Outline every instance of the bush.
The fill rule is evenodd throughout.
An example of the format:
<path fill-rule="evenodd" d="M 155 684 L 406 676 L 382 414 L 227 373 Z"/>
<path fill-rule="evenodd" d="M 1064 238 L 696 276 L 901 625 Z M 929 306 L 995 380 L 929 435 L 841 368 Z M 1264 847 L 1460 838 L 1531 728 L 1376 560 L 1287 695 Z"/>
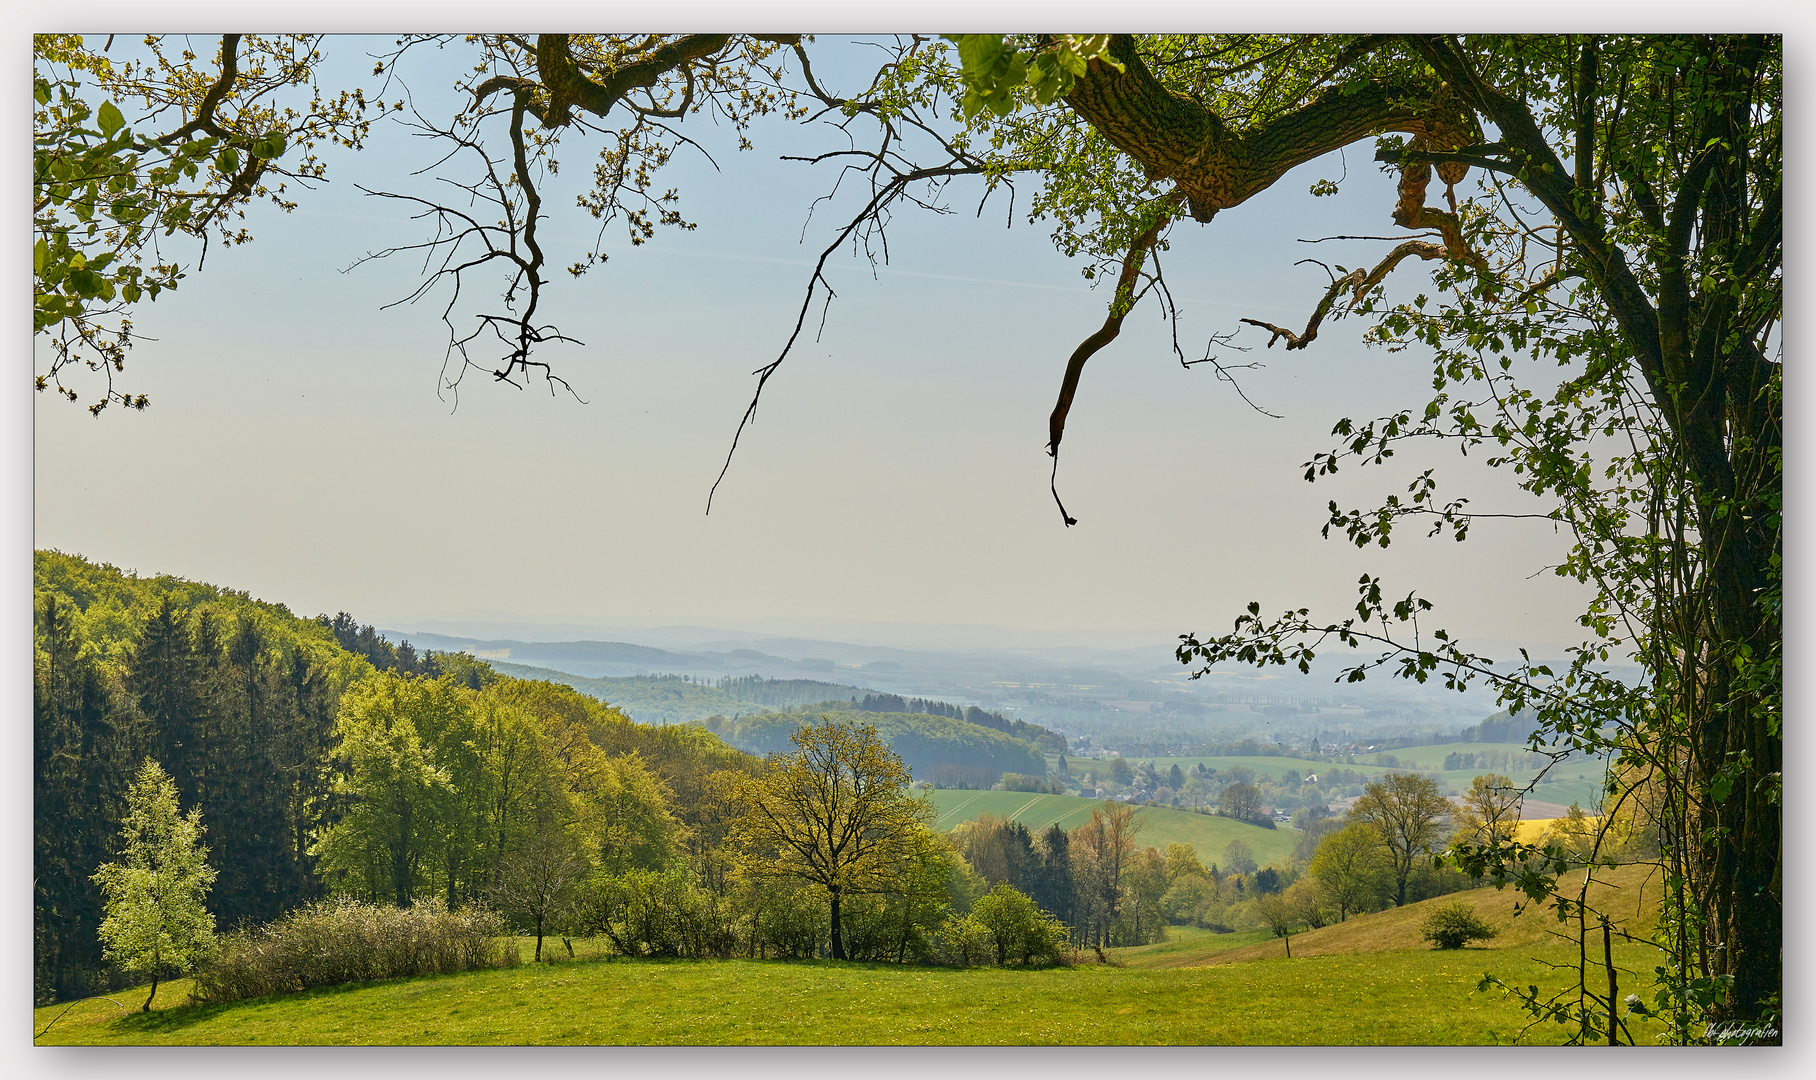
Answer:
<path fill-rule="evenodd" d="M 978 899 L 967 916 L 948 918 L 940 936 L 950 958 L 967 965 L 992 958 L 999 966 L 1014 962 L 1024 965 L 1065 963 L 1068 930 L 1062 923 L 1036 906 L 1033 901 L 1004 881 L 996 885 L 992 892 Z"/>
<path fill-rule="evenodd" d="M 685 869 L 663 871 L 637 870 L 596 879 L 581 901 L 581 923 L 587 932 L 605 935 L 619 953 L 632 956 L 672 956 L 685 957 L 730 956 L 738 951 L 739 941 L 726 906 L 711 892 L 698 888 Z"/>
<path fill-rule="evenodd" d="M 197 972 L 192 996 L 202 1003 L 219 1003 L 354 982 L 519 965 L 521 959 L 516 941 L 502 936 L 508 930 L 498 914 L 478 905 L 450 913 L 439 898 L 402 909 L 344 899 L 317 902 L 264 926 L 222 936 L 218 958 Z"/>
<path fill-rule="evenodd" d="M 1498 930 L 1487 925 L 1476 916 L 1474 905 L 1466 901 L 1458 900 L 1434 909 L 1421 924 L 1421 933 L 1425 939 L 1433 941 L 1437 949 L 1453 949 L 1462 947 L 1471 940 L 1485 940 L 1498 935 Z"/>

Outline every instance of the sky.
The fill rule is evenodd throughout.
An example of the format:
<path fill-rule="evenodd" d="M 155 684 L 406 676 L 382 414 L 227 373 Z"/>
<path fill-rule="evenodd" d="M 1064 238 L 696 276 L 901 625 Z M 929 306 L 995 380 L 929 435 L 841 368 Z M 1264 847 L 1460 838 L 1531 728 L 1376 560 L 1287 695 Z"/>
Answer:
<path fill-rule="evenodd" d="M 419 264 L 360 257 L 425 235 L 401 204 L 360 194 L 359 187 L 426 193 L 430 151 L 398 125 L 379 124 L 364 151 L 330 157 L 330 180 L 287 216 L 266 205 L 248 211 L 255 243 L 212 251 L 176 292 L 143 307 L 123 385 L 152 399 L 147 411 L 88 413 L 41 393 L 33 403 L 33 542 L 144 573 L 169 573 L 239 588 L 306 614 L 344 610 L 385 626 L 470 619 L 614 623 L 809 618 L 1012 627 L 1218 632 L 1250 601 L 1342 616 L 1364 572 L 1436 602 L 1435 623 L 1469 636 L 1551 643 L 1576 641 L 1585 592 L 1548 572 L 1567 548 L 1548 522 L 1481 522 L 1464 545 L 1408 528 L 1388 551 L 1320 537 L 1328 501 L 1370 507 L 1434 464 L 1447 494 L 1491 513 L 1542 510 L 1505 476 L 1448 452 L 1420 452 L 1309 484 L 1300 475 L 1339 417 L 1366 419 L 1427 400 L 1428 355 L 1365 348 L 1360 319 L 1328 323 L 1310 350 L 1264 350 L 1266 332 L 1241 326 L 1243 391 L 1278 419 L 1255 411 L 1207 369 L 1182 370 L 1151 299 L 1087 367 L 1069 424 L 1057 483 L 1077 526 L 1064 527 L 1047 486 L 1046 424 L 1068 353 L 1102 321 L 1106 300 L 1025 216 L 1028 191 L 974 213 L 982 189 L 955 187 L 951 215 L 900 212 L 879 272 L 847 252 L 831 265 L 839 296 L 771 382 L 711 507 L 705 503 L 762 364 L 775 357 L 794 322 L 812 262 L 849 201 L 808 211 L 834 181 L 830 169 L 777 159 L 830 147 L 835 133 L 776 122 L 754 128 L 755 151 L 735 152 L 729 131 L 693 119 L 684 127 L 719 163 L 682 151 L 667 172 L 696 231 L 664 230 L 638 250 L 608 230 L 609 261 L 581 280 L 553 280 L 543 310 L 580 344 L 543 353 L 582 398 L 469 378 L 457 397 L 438 390 L 446 338 L 440 300 L 387 308 L 417 286 Z M 1385 245 L 1300 244 L 1329 234 L 1389 234 L 1394 185 L 1361 146 L 1303 167 L 1208 225 L 1178 225 L 1165 264 L 1190 354 L 1245 316 L 1300 326 L 1326 279 L 1302 258 L 1371 263 Z M 547 194 L 550 264 L 572 262 L 597 229 L 565 191 Z M 446 110 L 461 56 L 422 54 L 401 72 L 424 111 Z M 362 75 L 387 39 L 342 37 L 327 43 L 337 76 Z M 824 76 L 854 82 L 866 53 L 848 42 L 822 39 Z M 1392 294 L 1405 297 L 1429 282 L 1420 265 L 1402 264 Z M 596 143 L 566 151 L 567 175 L 584 174 Z M 1309 197 L 1312 181 L 1341 177 L 1338 196 Z"/>
<path fill-rule="evenodd" d="M 551 282 L 543 310 L 581 344 L 544 353 L 580 397 L 469 378 L 457 396 L 438 391 L 446 335 L 438 320 L 442 298 L 385 309 L 417 286 L 420 264 L 401 258 L 355 265 L 364 254 L 425 235 L 401 203 L 362 195 L 355 186 L 424 193 L 430 151 L 397 124 L 379 124 L 364 151 L 330 158 L 330 180 L 287 216 L 266 205 L 248 211 L 255 243 L 211 250 L 178 290 L 137 312 L 142 334 L 121 381 L 153 402 L 143 414 L 111 409 L 98 418 L 45 394 L 35 400 L 34 543 L 146 573 L 169 573 L 248 590 L 305 614 L 343 610 L 386 625 L 474 616 L 574 621 L 805 617 L 1038 628 L 1153 629 L 1164 635 L 1223 626 L 1249 601 L 1341 613 L 1364 571 L 1436 601 L 1442 623 L 1463 634 L 1546 642 L 1571 640 L 1582 591 L 1546 572 L 1566 548 L 1547 522 L 1488 523 L 1463 545 L 1414 533 L 1385 552 L 1320 538 L 1328 500 L 1370 506 L 1432 463 L 1482 510 L 1532 511 L 1510 480 L 1450 455 L 1428 455 L 1307 485 L 1300 473 L 1336 421 L 1424 403 L 1426 357 L 1364 348 L 1360 320 L 1330 323 L 1308 351 L 1263 350 L 1266 332 L 1242 327 L 1244 392 L 1279 419 L 1257 413 L 1208 370 L 1182 370 L 1152 300 L 1087 367 L 1068 427 L 1058 484 L 1077 525 L 1065 528 L 1047 486 L 1046 423 L 1068 353 L 1102 321 L 1106 300 L 1024 215 L 997 195 L 975 216 L 981 189 L 955 188 L 950 216 L 904 211 L 889 229 L 890 262 L 877 273 L 848 253 L 834 261 L 835 299 L 818 340 L 805 337 L 767 389 L 708 516 L 705 502 L 761 366 L 788 337 L 813 260 L 847 201 L 807 213 L 833 181 L 831 170 L 777 159 L 831 145 L 827 133 L 774 122 L 752 131 L 757 150 L 736 153 L 729 131 L 693 120 L 686 128 L 720 163 L 682 152 L 669 171 L 695 232 L 664 231 L 640 250 L 607 231 L 608 263 L 582 279 Z M 1165 262 L 1189 352 L 1246 316 L 1300 326 L 1325 281 L 1302 238 L 1388 231 L 1393 185 L 1358 145 L 1343 158 L 1311 163 L 1207 226 L 1178 226 Z M 550 264 L 570 263 L 597 228 L 567 197 L 547 196 Z M 402 69 L 424 111 L 444 107 L 461 58 L 449 52 Z M 366 71 L 385 39 L 333 38 L 327 48 L 342 72 Z M 858 71 L 851 45 L 827 40 L 829 78 Z M 1339 196 L 1310 198 L 1312 181 L 1342 176 Z M 592 147 L 574 148 L 566 172 L 583 174 Z M 1394 286 L 1410 293 L 1425 273 L 1409 265 Z"/>

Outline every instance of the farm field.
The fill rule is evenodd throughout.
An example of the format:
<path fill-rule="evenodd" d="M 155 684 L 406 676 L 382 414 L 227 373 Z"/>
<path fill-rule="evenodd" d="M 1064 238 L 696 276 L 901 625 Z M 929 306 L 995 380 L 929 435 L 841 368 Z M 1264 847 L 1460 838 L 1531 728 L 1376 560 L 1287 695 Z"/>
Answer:
<path fill-rule="evenodd" d="M 953 969 L 806 961 L 586 960 L 377 983 L 219 1006 L 184 1004 L 188 979 L 168 983 L 151 1014 L 130 1013 L 107 997 L 36 1009 L 37 1043 L 237 1045 L 342 1044 L 1229 1044 L 1327 1045 L 1488 1044 L 1508 1042 L 1524 1024 L 1524 1013 L 1500 994 L 1475 990 L 1484 971 L 1518 985 L 1557 986 L 1559 975 L 1548 966 L 1572 960 L 1575 947 L 1546 937 L 1550 917 L 1537 911 L 1513 921 L 1510 894 L 1486 889 L 1461 894 L 1504 933 L 1483 947 L 1437 952 L 1416 941 L 1416 924 L 1433 900 L 1295 936 L 1291 961 L 1278 939 L 1176 928 L 1170 942 L 1110 952 L 1119 967 L 1086 963 L 1066 970 Z M 1655 962 L 1649 946 L 1621 945 L 1614 950 L 1624 987 Z M 1561 1042 L 1559 1027 L 1549 1024 L 1531 1034 L 1532 1041 Z M 1648 1043 L 1656 1025 L 1636 1020 L 1635 1040 Z M 112 998 L 137 1008 L 131 990 Z"/>
<path fill-rule="evenodd" d="M 1291 829 L 1268 829 L 1222 817 L 1158 807 L 1140 807 L 1137 815 L 1143 826 L 1136 843 L 1163 848 L 1174 842 L 1192 844 L 1205 864 L 1221 861 L 1223 850 L 1231 840 L 1240 839 L 1250 846 L 1259 865 L 1283 864 L 1290 855 L 1299 835 Z M 928 793 L 938 813 L 934 829 L 947 832 L 963 822 L 988 813 L 1017 821 L 1036 833 L 1055 823 L 1068 830 L 1089 821 L 1091 809 L 1102 805 L 1101 800 L 1038 793 L 939 789 Z"/>

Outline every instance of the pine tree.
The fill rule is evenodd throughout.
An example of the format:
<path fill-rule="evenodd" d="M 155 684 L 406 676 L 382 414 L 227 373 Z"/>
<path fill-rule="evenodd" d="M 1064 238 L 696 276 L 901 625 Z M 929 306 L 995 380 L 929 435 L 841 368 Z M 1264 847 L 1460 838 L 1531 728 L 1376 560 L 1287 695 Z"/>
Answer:
<path fill-rule="evenodd" d="M 41 1000 L 86 991 L 102 958 L 94 936 L 101 917 L 100 895 L 87 875 L 108 854 L 107 839 L 119 822 L 137 729 L 76 628 L 70 607 L 47 595 L 40 608 L 34 677 L 34 834 L 35 980 Z"/>

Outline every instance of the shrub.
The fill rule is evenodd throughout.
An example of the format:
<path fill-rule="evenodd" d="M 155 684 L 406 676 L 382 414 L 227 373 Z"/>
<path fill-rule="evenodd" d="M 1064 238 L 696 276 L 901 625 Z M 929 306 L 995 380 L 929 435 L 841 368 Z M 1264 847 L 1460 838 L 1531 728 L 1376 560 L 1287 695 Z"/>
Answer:
<path fill-rule="evenodd" d="M 683 868 L 664 871 L 635 870 L 596 879 L 581 901 L 581 922 L 587 932 L 606 935 L 619 953 L 632 956 L 659 956 L 700 957 L 733 955 L 739 948 L 738 936 L 731 924 L 730 913 L 714 894 L 699 888 Z"/>
<path fill-rule="evenodd" d="M 353 982 L 519 965 L 521 957 L 515 940 L 502 937 L 508 928 L 495 912 L 477 905 L 450 913 L 439 898 L 402 909 L 345 899 L 318 902 L 261 927 L 222 936 L 218 958 L 196 973 L 193 997 L 202 1003 L 219 1003 Z"/>
<path fill-rule="evenodd" d="M 1498 930 L 1481 921 L 1476 915 L 1474 905 L 1461 899 L 1433 909 L 1421 923 L 1421 933 L 1425 939 L 1433 941 L 1437 949 L 1453 949 L 1462 947 L 1471 940 L 1485 940 L 1498 935 Z"/>
<path fill-rule="evenodd" d="M 965 966 L 985 961 L 992 954 L 988 930 L 969 915 L 949 915 L 937 935 L 943 957 L 949 961 Z"/>
<path fill-rule="evenodd" d="M 950 958 L 967 965 L 982 959 L 994 959 L 999 966 L 1015 962 L 1025 965 L 1065 963 L 1068 930 L 1062 923 L 1036 906 L 1033 901 L 1006 882 L 1001 882 L 990 893 L 976 900 L 968 916 L 948 918 L 941 935 Z"/>

